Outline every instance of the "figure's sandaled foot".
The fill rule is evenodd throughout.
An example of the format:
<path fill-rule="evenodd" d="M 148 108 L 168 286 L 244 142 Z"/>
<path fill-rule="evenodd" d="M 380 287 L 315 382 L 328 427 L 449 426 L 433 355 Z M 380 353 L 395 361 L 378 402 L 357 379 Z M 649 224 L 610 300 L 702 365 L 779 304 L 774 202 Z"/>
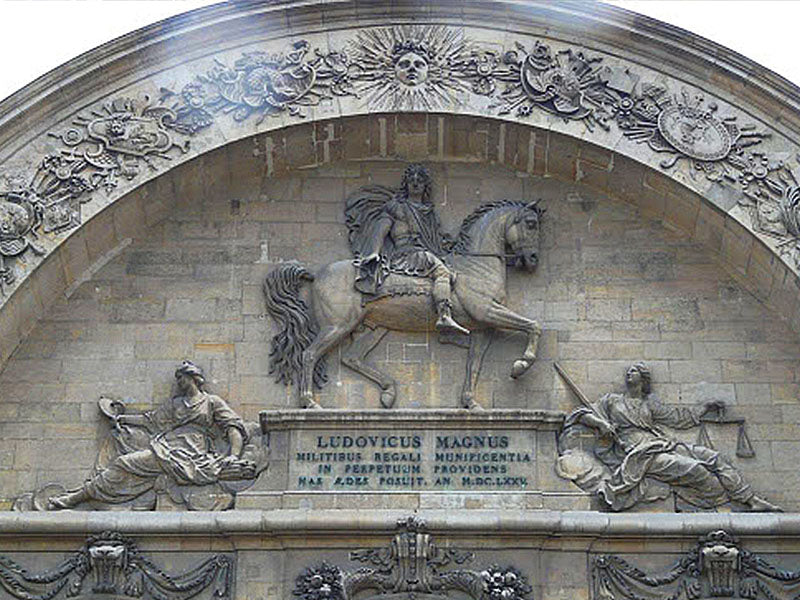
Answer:
<path fill-rule="evenodd" d="M 73 508 L 81 502 L 87 500 L 86 493 L 82 488 L 78 490 L 64 493 L 53 496 L 48 499 L 47 504 L 48 510 L 60 510 Z"/>
<path fill-rule="evenodd" d="M 464 392 L 461 396 L 461 400 L 460 404 L 462 409 L 479 411 L 483 411 L 484 409 L 480 404 L 476 402 L 472 393 L 470 392 Z"/>
<path fill-rule="evenodd" d="M 48 510 L 58 510 L 72 508 L 66 501 L 63 497 L 53 497 L 47 500 Z"/>
<path fill-rule="evenodd" d="M 782 508 L 764 499 L 754 495 L 747 504 L 748 510 L 751 512 L 784 512 Z"/>
<path fill-rule="evenodd" d="M 470 331 L 460 325 L 451 318 L 446 316 L 442 316 L 437 320 L 436 329 L 442 333 L 447 333 L 451 332 L 455 333 L 459 333 L 463 335 L 470 335 Z"/>

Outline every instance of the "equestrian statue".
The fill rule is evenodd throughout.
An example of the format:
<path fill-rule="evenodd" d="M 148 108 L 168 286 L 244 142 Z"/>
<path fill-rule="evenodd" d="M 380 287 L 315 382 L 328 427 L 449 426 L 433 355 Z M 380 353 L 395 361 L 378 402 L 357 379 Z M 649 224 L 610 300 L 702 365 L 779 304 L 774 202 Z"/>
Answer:
<path fill-rule="evenodd" d="M 470 346 L 461 398 L 463 408 L 479 408 L 474 393 L 481 364 L 495 328 L 526 332 L 527 342 L 523 355 L 512 364 L 511 377 L 518 378 L 534 364 L 541 327 L 537 321 L 515 313 L 506 306 L 506 265 L 533 271 L 538 263 L 540 225 L 544 210 L 535 202 L 503 200 L 482 205 L 464 220 L 455 239 L 443 232 L 432 201 L 432 177 L 421 163 L 407 166 L 398 190 L 376 185 L 362 187 L 347 199 L 345 213 L 353 259 L 324 264 L 315 275 L 298 264 L 284 264 L 267 275 L 264 286 L 267 308 L 282 330 L 272 338 L 271 371 L 279 382 L 292 383 L 298 379 L 302 405 L 309 408 L 320 408 L 313 398 L 313 387 L 321 388 L 327 380 L 324 354 L 352 332 L 353 340 L 343 352 L 342 363 L 380 386 L 382 406 L 392 407 L 396 396 L 396 381 L 365 360 L 389 330 L 419 332 L 438 330 L 440 341 Z M 301 295 L 300 286 L 309 281 L 311 289 L 310 306 Z"/>

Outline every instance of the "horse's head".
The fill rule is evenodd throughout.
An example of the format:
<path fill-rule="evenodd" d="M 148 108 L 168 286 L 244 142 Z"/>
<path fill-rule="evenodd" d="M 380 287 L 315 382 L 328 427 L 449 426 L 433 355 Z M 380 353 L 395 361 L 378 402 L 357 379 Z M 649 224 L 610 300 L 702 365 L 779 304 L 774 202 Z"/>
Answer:
<path fill-rule="evenodd" d="M 545 210 L 538 205 L 540 201 L 536 200 L 517 209 L 509 218 L 505 232 L 506 245 L 510 255 L 507 261 L 508 265 L 523 268 L 528 271 L 533 271 L 537 265 L 540 240 L 540 223 Z"/>

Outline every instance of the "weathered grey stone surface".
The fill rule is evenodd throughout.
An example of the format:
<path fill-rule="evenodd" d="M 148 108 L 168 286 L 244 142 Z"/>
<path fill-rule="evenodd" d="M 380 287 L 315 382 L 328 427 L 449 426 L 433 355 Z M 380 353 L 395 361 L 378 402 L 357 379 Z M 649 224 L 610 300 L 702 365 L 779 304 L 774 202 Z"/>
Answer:
<path fill-rule="evenodd" d="M 142 230 L 89 279 L 53 308 L 0 374 L 3 393 L 2 492 L 7 499 L 50 481 L 81 481 L 105 434 L 95 403 L 101 393 L 135 400 L 131 408 L 149 408 L 153 399 L 168 397 L 173 364 L 187 357 L 206 368 L 210 390 L 224 397 L 247 420 L 257 420 L 259 410 L 295 407 L 295 391 L 274 383 L 268 376 L 268 352 L 274 325 L 265 316 L 261 286 L 263 276 L 280 261 L 298 260 L 309 266 L 348 256 L 344 225 L 335 221 L 347 192 L 369 182 L 393 184 L 404 167 L 403 161 L 351 161 L 279 176 L 266 176 L 250 141 L 235 145 L 207 160 L 193 163 L 119 206 L 136 212 L 161 205 L 160 220 Z M 683 233 L 665 228 L 646 211 L 589 188 L 492 166 L 432 161 L 443 227 L 451 229 L 479 203 L 500 197 L 541 198 L 548 212 L 542 236 L 542 261 L 534 275 L 509 273 L 510 305 L 545 324 L 538 359 L 527 375 L 513 381 L 508 374 L 524 340 L 501 335 L 487 355 L 478 394 L 486 407 L 569 411 L 576 403 L 555 375 L 551 362 L 558 359 L 586 390 L 614 391 L 630 361 L 643 358 L 653 366 L 654 391 L 664 402 L 690 405 L 715 398 L 728 401 L 732 414 L 746 418 L 756 457 L 735 462 L 758 490 L 788 511 L 796 507 L 792 463 L 785 458 L 797 435 L 794 414 L 797 341 L 784 322 L 701 246 Z M 460 390 L 465 350 L 436 343 L 427 334 L 388 334 L 370 357 L 398 381 L 398 409 L 454 407 Z M 332 383 L 318 396 L 325 406 L 378 409 L 378 390 L 340 364 L 337 348 L 330 356 Z M 732 455 L 736 447 L 736 427 L 711 425 L 708 433 L 719 451 Z M 550 464 L 542 463 L 537 476 L 543 485 L 563 485 Z M 343 138 L 355 139 L 369 130 L 370 120 L 348 123 Z"/>
<path fill-rule="evenodd" d="M 739 536 L 744 548 L 787 571 L 799 571 L 797 468 L 799 307 L 792 238 L 797 235 L 797 191 L 765 183 L 792 168 L 800 141 L 796 88 L 720 47 L 615 9 L 569 4 L 496 2 L 420 4 L 419 2 L 242 3 L 207 9 L 198 19 L 157 26 L 80 58 L 0 106 L 0 175 L 21 175 L 1 189 L 4 215 L 46 189 L 30 180 L 49 152 L 71 148 L 85 159 L 86 145 L 125 129 L 109 112 L 141 120 L 154 146 L 130 141 L 155 169 L 139 159 L 87 167 L 100 187 L 84 196 L 66 197 L 37 223 L 42 257 L 3 238 L 0 309 L 0 508 L 9 508 L 14 495 L 52 481 L 81 482 L 109 431 L 96 409 L 97 397 L 114 396 L 135 412 L 169 396 L 175 361 L 191 359 L 207 371 L 210 392 L 222 396 L 247 421 L 267 410 L 273 466 L 252 489 L 238 496 L 243 509 L 217 513 L 127 512 L 0 513 L 0 555 L 42 571 L 73 554 L 89 534 L 113 529 L 136 537 L 137 545 L 168 573 L 188 569 L 205 555 L 223 553 L 234 556 L 236 598 L 290 598 L 303 569 L 325 562 L 353 572 L 353 549 L 389 549 L 397 521 L 414 514 L 425 520 L 438 548 L 458 548 L 476 554 L 476 565 L 512 565 L 530 584 L 533 599 L 592 598 L 591 561 L 601 554 L 620 556 L 648 572 L 662 572 L 717 529 Z M 522 378 L 508 376 L 525 340 L 514 334 L 501 334 L 490 349 L 476 395 L 487 413 L 456 411 L 466 351 L 438 343 L 431 333 L 391 333 L 378 344 L 369 357 L 400 384 L 393 414 L 381 413 L 379 391 L 343 364 L 339 347 L 329 354 L 331 383 L 316 397 L 329 411 L 297 413 L 296 393 L 269 378 L 269 342 L 277 326 L 267 317 L 261 287 L 267 273 L 290 260 L 312 269 L 350 257 L 343 209 L 346 196 L 366 184 L 396 186 L 408 162 L 424 161 L 433 172 L 435 207 L 447 232 L 480 204 L 504 198 L 543 202 L 540 265 L 533 275 L 509 273 L 508 302 L 512 309 L 541 323 L 537 361 Z M 744 419 L 755 457 L 736 456 L 737 424 L 708 423 L 701 441 L 696 431 L 674 433 L 680 442 L 700 442 L 732 458 L 733 464 L 759 492 L 790 512 L 766 515 L 727 513 L 674 514 L 674 502 L 636 507 L 647 512 L 616 515 L 587 510 L 597 508 L 590 495 L 558 476 L 553 468 L 560 417 L 577 407 L 552 364 L 559 361 L 591 398 L 618 391 L 624 370 L 633 360 L 645 360 L 653 367 L 654 392 L 664 402 L 686 407 L 724 400 L 733 419 Z M 296 452 L 322 436 L 476 436 L 505 432 L 511 445 L 529 445 L 534 489 L 304 490 Z M 607 100 L 609 88 L 645 104 L 639 143 L 628 136 L 630 107 L 614 105 L 614 121 L 536 77 L 552 76 L 564 64 L 594 66 L 582 90 Z M 373 93 L 341 75 L 345 47 L 348 60 L 397 57 L 397 69 Z M 269 102 L 252 85 L 265 75 L 258 60 L 240 62 L 245 52 L 273 52 L 271 77 L 293 74 Z M 435 63 L 442 50 L 492 49 L 498 59 L 516 46 L 518 53 L 493 66 L 491 53 L 481 63 Z M 673 97 L 669 109 L 647 113 L 644 88 L 631 82 L 659 84 Z M 219 89 L 224 75 L 247 73 L 221 99 L 216 113 L 197 95 Z M 521 111 L 503 112 L 508 106 L 491 106 L 491 85 L 508 85 Z M 711 139 L 689 140 L 673 135 L 702 116 L 709 123 Z M 401 43 L 414 36 L 439 45 L 445 32 L 454 35 L 426 56 Z M 738 143 L 755 140 L 773 163 L 756 163 Z M 318 84 L 338 86 L 333 98 L 297 103 L 322 90 Z M 126 150 L 110 137 L 100 144 L 118 162 Z M 443 94 L 427 106 L 413 79 Z M 27 240 L 32 221 L 17 221 L 11 237 Z M 414 73 L 400 62 L 415 55 L 429 62 Z M 516 68 L 544 98 L 520 90 Z"/>
<path fill-rule="evenodd" d="M 212 553 L 225 553 L 235 557 L 235 598 L 284 598 L 292 594 L 296 578 L 306 567 L 318 565 L 323 561 L 349 571 L 364 565 L 350 558 L 351 551 L 363 548 L 385 548 L 396 533 L 396 521 L 408 518 L 410 513 L 396 510 L 317 510 L 313 511 L 234 511 L 227 513 L 151 513 L 146 520 L 135 514 L 116 513 L 0 514 L 0 554 L 35 569 L 48 569 L 83 544 L 89 532 L 100 532 L 109 527 L 136 538 L 140 551 L 167 572 L 184 571 Z M 603 515 L 595 512 L 511 511 L 449 511 L 421 511 L 416 514 L 438 545 L 474 553 L 473 565 L 513 565 L 532 585 L 533 598 L 565 600 L 590 597 L 589 569 L 594 558 L 612 553 L 649 572 L 663 572 L 697 546 L 700 539 L 720 529 L 738 537 L 742 547 L 779 568 L 797 571 L 800 554 L 796 539 L 800 526 L 796 515 L 652 515 L 646 520 L 628 515 Z M 358 536 L 353 535 L 354 523 L 358 528 Z"/>
<path fill-rule="evenodd" d="M 0 108 L 0 164 L 9 184 L 1 190 L 3 214 L 19 213 L 20 203 L 32 201 L 45 212 L 37 239 L 44 253 L 23 252 L 31 223 L 13 225 L 15 241 L 4 240 L 2 253 L 14 263 L 3 274 L 4 286 L 1 358 L 5 359 L 64 289 L 70 290 L 96 262 L 153 215 L 104 209 L 180 162 L 207 155 L 230 142 L 294 125 L 293 142 L 313 131 L 314 143 L 266 144 L 261 152 L 269 175 L 288 165 L 320 165 L 364 149 L 365 136 L 340 138 L 330 119 L 394 110 L 403 113 L 401 132 L 380 115 L 373 127 L 371 155 L 423 159 L 432 152 L 447 156 L 460 146 L 474 155 L 498 155 L 498 161 L 533 174 L 544 171 L 604 189 L 612 177 L 617 187 L 636 194 L 636 182 L 612 175 L 620 164 L 647 169 L 646 185 L 659 193 L 640 201 L 677 227 L 710 242 L 765 297 L 793 322 L 799 322 L 793 273 L 796 190 L 787 184 L 797 144 L 794 92 L 789 84 L 750 64 L 748 86 L 741 86 L 742 58 L 704 40 L 696 40 L 609 7 L 494 2 L 464 9 L 459 5 L 433 9 L 410 0 L 393 7 L 391 20 L 370 3 L 344 2 L 313 5 L 284 2 L 249 5 L 243 15 L 235 5 L 206 10 L 199 19 L 148 29 L 76 60 L 23 91 Z M 463 128 L 455 134 L 423 127 L 415 110 L 504 119 L 493 132 Z M 272 99 L 252 85 L 262 77 L 265 52 L 274 57 L 275 76 L 285 77 L 296 66 L 303 75 Z M 394 67 L 415 44 L 428 46 L 429 67 L 416 84 Z M 561 87 L 523 89 L 521 76 L 534 80 L 570 81 L 594 99 L 595 107 Z M 679 127 L 695 128 L 703 118 L 710 136 L 701 142 L 680 140 Z M 148 141 L 127 135 L 127 122 L 136 122 L 149 133 Z M 388 84 L 369 91 L 374 69 Z M 486 25 L 496 19 L 506 24 L 501 35 Z M 60 248 L 72 236 L 83 249 Z M 94 160 L 89 149 L 102 147 L 104 160 Z M 404 19 L 418 21 L 412 28 L 394 26 Z M 510 96 L 497 96 L 502 85 L 510 86 Z M 764 145 L 754 152 L 746 149 L 751 141 Z M 691 42 L 693 53 L 682 51 Z"/>

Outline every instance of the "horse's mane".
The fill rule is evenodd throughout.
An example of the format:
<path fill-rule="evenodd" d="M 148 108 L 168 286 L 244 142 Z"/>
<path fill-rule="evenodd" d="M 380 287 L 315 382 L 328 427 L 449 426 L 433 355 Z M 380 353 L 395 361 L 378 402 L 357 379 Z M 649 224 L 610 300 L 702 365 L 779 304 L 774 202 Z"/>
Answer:
<path fill-rule="evenodd" d="M 481 205 L 463 220 L 455 242 L 452 249 L 456 253 L 467 252 L 471 240 L 470 231 L 473 225 L 483 216 L 497 209 L 506 207 L 521 208 L 527 206 L 527 202 L 506 199 L 492 202 Z"/>

